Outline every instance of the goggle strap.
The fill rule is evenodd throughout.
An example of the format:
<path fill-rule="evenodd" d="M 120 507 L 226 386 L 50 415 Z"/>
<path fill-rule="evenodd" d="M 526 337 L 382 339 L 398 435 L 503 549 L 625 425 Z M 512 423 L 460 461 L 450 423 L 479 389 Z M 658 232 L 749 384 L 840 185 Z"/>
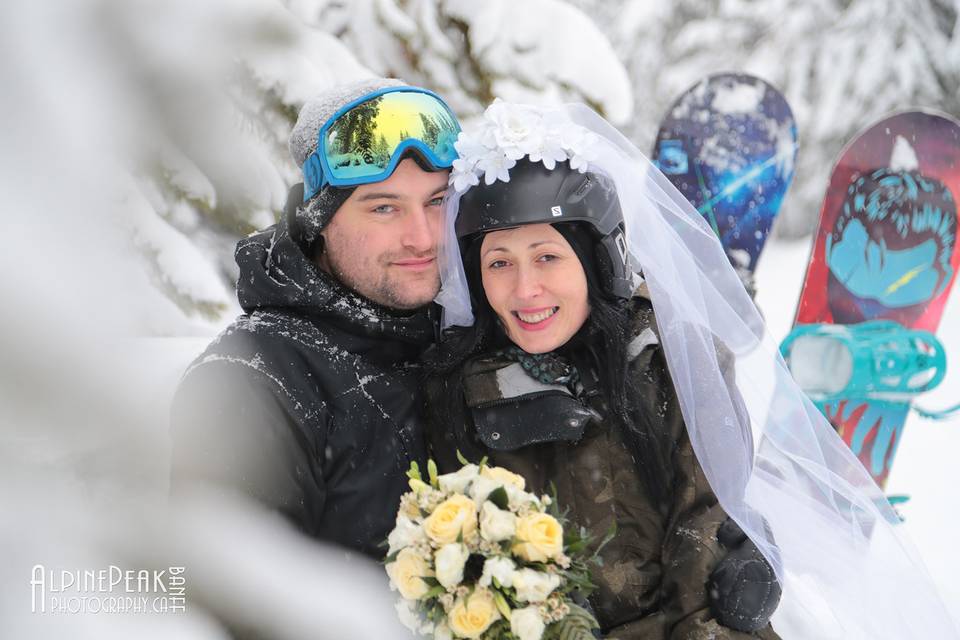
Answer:
<path fill-rule="evenodd" d="M 324 174 L 318 150 L 311 154 L 304 163 L 302 169 L 305 180 L 304 203 L 311 198 L 322 188 L 324 181 Z"/>

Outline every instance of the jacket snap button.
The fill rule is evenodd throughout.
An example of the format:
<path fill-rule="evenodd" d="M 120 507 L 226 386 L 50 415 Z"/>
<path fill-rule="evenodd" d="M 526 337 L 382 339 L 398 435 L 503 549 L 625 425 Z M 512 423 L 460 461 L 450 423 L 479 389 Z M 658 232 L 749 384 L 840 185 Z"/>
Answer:
<path fill-rule="evenodd" d="M 500 436 L 500 433 L 498 432 L 492 432 L 491 434 L 491 438 L 494 440 L 499 440 Z"/>

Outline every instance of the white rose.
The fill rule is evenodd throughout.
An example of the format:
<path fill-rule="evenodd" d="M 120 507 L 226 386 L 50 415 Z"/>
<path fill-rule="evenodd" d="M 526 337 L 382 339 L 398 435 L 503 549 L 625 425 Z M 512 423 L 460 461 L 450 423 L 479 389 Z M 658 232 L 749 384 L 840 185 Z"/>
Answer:
<path fill-rule="evenodd" d="M 405 547 L 411 546 L 417 542 L 427 539 L 421 527 L 413 522 L 410 518 L 403 514 L 398 514 L 395 527 L 391 532 L 388 537 L 389 550 L 387 555 L 390 555 Z"/>
<path fill-rule="evenodd" d="M 561 579 L 559 575 L 540 572 L 532 569 L 521 569 L 513 573 L 513 586 L 516 590 L 517 599 L 522 602 L 538 603 L 542 602 L 560 585 Z"/>
<path fill-rule="evenodd" d="M 411 631 L 418 634 L 424 626 L 424 621 L 416 610 L 414 604 L 410 601 L 405 599 L 401 599 L 396 602 L 395 606 L 400 622 Z"/>
<path fill-rule="evenodd" d="M 434 632 L 434 640 L 453 640 L 452 632 L 448 626 L 445 623 L 441 622 L 436 625 Z"/>
<path fill-rule="evenodd" d="M 508 498 L 508 505 L 511 511 L 518 511 L 524 504 L 531 504 L 538 508 L 540 507 L 540 500 L 536 495 L 525 491 L 512 485 L 504 485 Z"/>
<path fill-rule="evenodd" d="M 478 583 L 480 586 L 489 587 L 494 577 L 502 587 L 510 588 L 513 584 L 513 576 L 516 569 L 516 565 L 510 558 L 502 557 L 493 557 L 487 559 L 484 564 L 483 571 Z"/>
<path fill-rule="evenodd" d="M 464 493 L 466 486 L 478 476 L 479 472 L 479 467 L 474 464 L 468 464 L 456 472 L 445 474 L 438 476 L 438 482 L 441 490 L 454 493 Z"/>
<path fill-rule="evenodd" d="M 545 626 L 536 606 L 529 606 L 525 608 L 513 610 L 511 614 L 511 632 L 520 640 L 540 640 L 544 631 Z"/>
<path fill-rule="evenodd" d="M 447 589 L 455 587 L 463 580 L 464 567 L 469 555 L 466 546 L 460 543 L 452 543 L 442 546 L 435 556 L 435 567 L 436 579 Z"/>
<path fill-rule="evenodd" d="M 522 490 L 525 488 L 525 479 L 520 475 L 512 472 L 504 468 L 495 466 L 485 466 L 480 472 L 480 476 L 488 477 L 492 479 L 500 481 L 503 485 L 513 485 Z"/>
<path fill-rule="evenodd" d="M 511 538 L 515 535 L 517 518 L 514 514 L 508 511 L 503 511 L 491 502 L 488 501 L 483 503 L 480 515 L 480 528 L 482 537 L 487 540 L 493 542 L 497 542 Z"/>
<path fill-rule="evenodd" d="M 490 493 L 504 484 L 490 477 L 480 475 L 474 479 L 469 491 L 469 494 L 479 508 L 488 497 Z"/>

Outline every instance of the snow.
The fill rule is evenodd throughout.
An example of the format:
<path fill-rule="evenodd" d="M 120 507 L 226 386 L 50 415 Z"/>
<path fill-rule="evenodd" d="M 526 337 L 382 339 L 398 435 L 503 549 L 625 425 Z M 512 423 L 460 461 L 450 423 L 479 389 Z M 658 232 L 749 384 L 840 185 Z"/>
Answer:
<path fill-rule="evenodd" d="M 739 84 L 719 88 L 713 100 L 712 108 L 716 111 L 727 114 L 742 113 L 748 113 L 757 109 L 763 98 L 765 91 L 765 87 L 759 83 L 755 85 Z"/>
<path fill-rule="evenodd" d="M 898 135 L 894 143 L 889 166 L 891 169 L 907 171 L 919 169 L 919 162 L 915 151 L 908 141 L 903 137 Z"/>

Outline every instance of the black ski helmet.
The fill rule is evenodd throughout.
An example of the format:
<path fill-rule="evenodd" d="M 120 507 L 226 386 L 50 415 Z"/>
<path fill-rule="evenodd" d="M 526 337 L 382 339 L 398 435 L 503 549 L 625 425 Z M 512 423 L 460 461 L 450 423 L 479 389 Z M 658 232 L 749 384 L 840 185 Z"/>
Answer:
<path fill-rule="evenodd" d="M 613 181 L 605 175 L 589 171 L 584 173 L 571 169 L 568 162 L 558 162 L 552 171 L 541 163 L 522 158 L 510 171 L 510 181 L 472 187 L 461 197 L 455 231 L 463 249 L 469 240 L 491 231 L 536 223 L 580 222 L 591 231 L 597 246 L 596 254 L 601 264 L 601 281 L 607 292 L 620 298 L 629 299 L 633 293 L 633 282 L 626 244 L 622 211 Z"/>

